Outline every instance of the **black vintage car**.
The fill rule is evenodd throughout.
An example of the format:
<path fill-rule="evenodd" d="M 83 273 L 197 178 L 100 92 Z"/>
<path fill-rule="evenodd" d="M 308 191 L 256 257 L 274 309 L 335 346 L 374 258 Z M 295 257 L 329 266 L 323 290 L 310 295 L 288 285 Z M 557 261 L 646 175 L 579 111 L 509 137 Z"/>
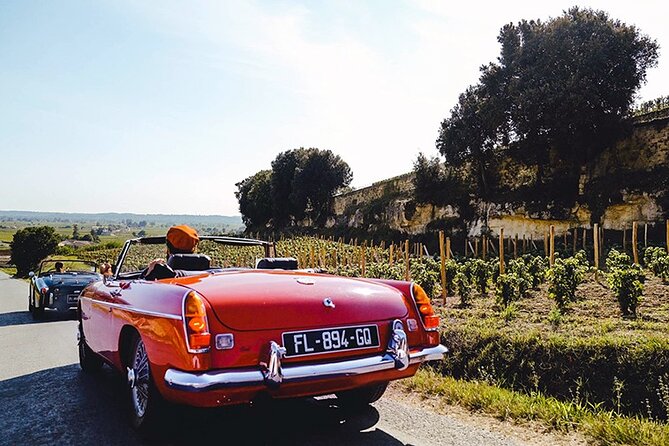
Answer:
<path fill-rule="evenodd" d="M 77 308 L 80 293 L 90 282 L 102 280 L 102 276 L 97 272 L 97 266 L 94 262 L 72 259 L 49 259 L 42 262 L 37 273 L 30 272 L 30 290 L 28 300 L 28 308 L 34 319 L 40 319 L 44 314 L 46 308 L 62 312 L 66 312 Z"/>

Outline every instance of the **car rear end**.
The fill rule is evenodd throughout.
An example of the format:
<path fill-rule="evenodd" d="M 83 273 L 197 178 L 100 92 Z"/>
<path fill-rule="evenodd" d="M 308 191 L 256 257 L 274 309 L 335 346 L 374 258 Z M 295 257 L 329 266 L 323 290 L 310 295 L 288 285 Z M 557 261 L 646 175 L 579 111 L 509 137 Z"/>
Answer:
<path fill-rule="evenodd" d="M 288 398 L 329 394 L 376 385 L 411 376 L 423 362 L 442 359 L 447 348 L 439 344 L 438 326 L 439 321 L 421 287 L 407 282 L 375 282 L 370 280 L 337 278 L 330 276 L 274 272 L 240 274 L 210 281 L 204 280 L 185 295 L 183 305 L 183 324 L 188 353 L 197 359 L 198 368 L 157 365 L 161 391 L 170 400 L 198 406 L 214 406 L 249 402 L 261 395 L 267 395 L 273 398 Z"/>

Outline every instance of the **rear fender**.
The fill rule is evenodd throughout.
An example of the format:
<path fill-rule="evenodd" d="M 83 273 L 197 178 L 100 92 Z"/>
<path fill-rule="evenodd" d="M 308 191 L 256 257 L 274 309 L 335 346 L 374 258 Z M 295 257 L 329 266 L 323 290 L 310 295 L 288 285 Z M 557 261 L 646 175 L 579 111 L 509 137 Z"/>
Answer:
<path fill-rule="evenodd" d="M 438 339 L 433 335 L 428 335 L 428 333 L 425 329 L 416 303 L 413 297 L 412 290 L 413 282 L 387 279 L 364 279 L 371 282 L 384 284 L 384 285 L 393 287 L 400 291 L 404 297 L 405 302 L 409 313 L 409 318 L 415 319 L 418 323 L 419 330 L 421 334 L 421 342 L 425 345 L 434 345 L 438 344 Z"/>

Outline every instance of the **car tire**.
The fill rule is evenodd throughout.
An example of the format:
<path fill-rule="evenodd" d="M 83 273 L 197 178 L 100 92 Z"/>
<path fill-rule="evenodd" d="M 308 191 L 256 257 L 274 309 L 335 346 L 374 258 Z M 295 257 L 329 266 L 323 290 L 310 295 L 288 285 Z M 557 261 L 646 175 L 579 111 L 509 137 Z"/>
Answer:
<path fill-rule="evenodd" d="M 34 306 L 33 304 L 33 310 L 31 314 L 33 319 L 36 320 L 42 320 L 44 316 L 45 311 L 43 306 Z"/>
<path fill-rule="evenodd" d="M 385 392 L 388 385 L 388 382 L 381 383 L 355 389 L 336 393 L 339 404 L 344 407 L 362 407 L 376 401 L 382 397 Z"/>
<path fill-rule="evenodd" d="M 80 368 L 87 373 L 94 373 L 99 371 L 103 365 L 103 361 L 87 344 L 83 331 L 83 327 L 81 321 L 79 321 L 78 336 L 78 351 Z"/>
<path fill-rule="evenodd" d="M 135 334 L 132 340 L 126 365 L 131 424 L 141 435 L 146 436 L 155 433 L 160 419 L 164 414 L 166 404 L 155 385 L 151 375 L 150 364 L 144 343 L 139 335 Z"/>

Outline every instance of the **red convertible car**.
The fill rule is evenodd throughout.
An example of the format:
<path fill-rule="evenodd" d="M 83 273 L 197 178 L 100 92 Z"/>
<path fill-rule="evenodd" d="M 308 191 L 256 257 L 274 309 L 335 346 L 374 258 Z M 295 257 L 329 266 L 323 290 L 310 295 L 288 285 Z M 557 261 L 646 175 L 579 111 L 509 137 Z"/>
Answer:
<path fill-rule="evenodd" d="M 298 270 L 294 259 L 270 258 L 273 246 L 269 242 L 248 239 L 204 236 L 200 240 L 216 243 L 228 249 L 256 247 L 261 254 L 254 268 L 212 268 L 210 257 L 203 254 L 180 254 L 171 256 L 166 264 L 183 273 L 178 277 L 152 281 L 142 279 L 141 265 L 131 257 L 134 248 L 149 246 L 164 250 L 165 237 L 140 238 L 127 241 L 120 254 L 112 276 L 91 284 L 81 293 L 79 312 L 79 352 L 81 368 L 86 372 L 98 370 L 105 362 L 126 375 L 135 427 L 143 429 L 155 423 L 165 401 L 203 407 L 210 407 L 251 402 L 258 397 L 289 398 L 336 394 L 340 404 L 355 405 L 367 404 L 381 397 L 389 381 L 413 376 L 422 362 L 442 359 L 447 349 L 439 343 L 439 321 L 425 292 L 416 283 L 358 278 L 347 278 Z"/>

